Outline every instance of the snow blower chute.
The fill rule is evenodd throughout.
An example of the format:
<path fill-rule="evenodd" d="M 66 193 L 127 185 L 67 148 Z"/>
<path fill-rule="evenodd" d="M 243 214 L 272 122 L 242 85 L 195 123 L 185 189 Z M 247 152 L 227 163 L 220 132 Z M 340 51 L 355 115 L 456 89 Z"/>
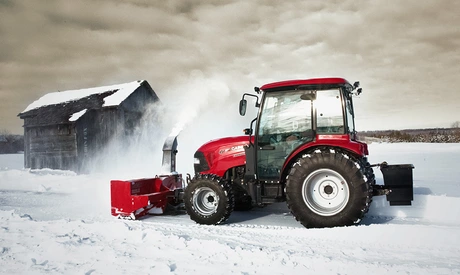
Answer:
<path fill-rule="evenodd" d="M 122 218 L 137 219 L 147 214 L 162 214 L 168 204 L 177 205 L 182 201 L 181 196 L 183 188 L 183 182 L 182 175 L 176 172 L 177 136 L 171 136 L 166 139 L 163 148 L 163 158 L 162 165 L 164 171 L 169 171 L 169 174 L 156 176 L 153 178 L 148 178 L 129 180 L 111 180 L 111 215 Z"/>

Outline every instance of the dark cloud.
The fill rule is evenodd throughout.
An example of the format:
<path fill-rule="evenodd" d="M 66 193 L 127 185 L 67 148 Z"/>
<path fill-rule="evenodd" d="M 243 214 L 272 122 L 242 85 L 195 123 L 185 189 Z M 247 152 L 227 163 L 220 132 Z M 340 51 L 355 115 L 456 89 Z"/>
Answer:
<path fill-rule="evenodd" d="M 365 92 L 357 101 L 358 127 L 362 129 L 447 126 L 453 121 L 460 119 L 460 112 L 453 102 L 460 101 L 460 94 L 456 92 L 456 79 L 460 72 L 460 1 L 406 1 L 390 4 L 384 1 L 222 1 L 158 1 L 136 0 L 127 1 L 91 0 L 76 1 L 50 0 L 46 1 L 0 1 L 0 127 L 20 132 L 21 120 L 15 117 L 30 103 L 47 92 L 120 83 L 141 79 L 148 80 L 161 98 L 184 98 L 184 86 L 199 74 L 201 80 L 221 81 L 230 91 L 226 104 L 235 105 L 240 94 L 266 82 L 288 79 L 324 76 L 343 76 L 351 81 L 360 80 Z M 196 97 L 204 93 L 198 83 L 193 90 L 186 91 Z"/>

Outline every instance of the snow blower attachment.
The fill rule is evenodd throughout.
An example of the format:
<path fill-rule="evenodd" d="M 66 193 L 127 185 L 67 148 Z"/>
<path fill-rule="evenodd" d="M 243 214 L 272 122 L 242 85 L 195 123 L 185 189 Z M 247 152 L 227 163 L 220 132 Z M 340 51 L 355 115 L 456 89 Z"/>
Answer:
<path fill-rule="evenodd" d="M 162 214 L 168 204 L 177 204 L 181 202 L 180 195 L 183 188 L 183 182 L 182 175 L 177 173 L 175 169 L 177 149 L 177 136 L 172 137 L 168 137 L 165 142 L 163 148 L 163 156 L 162 167 L 164 171 L 168 170 L 166 175 L 160 175 L 153 178 L 149 178 L 129 180 L 111 180 L 111 215 L 122 218 L 137 219 L 147 214 Z"/>

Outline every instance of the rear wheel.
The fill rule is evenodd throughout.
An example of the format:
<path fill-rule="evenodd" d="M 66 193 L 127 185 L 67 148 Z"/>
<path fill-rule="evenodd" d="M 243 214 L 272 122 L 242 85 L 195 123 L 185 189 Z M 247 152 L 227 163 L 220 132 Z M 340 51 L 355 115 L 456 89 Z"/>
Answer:
<path fill-rule="evenodd" d="M 192 220 L 200 224 L 215 225 L 225 222 L 229 217 L 234 207 L 234 198 L 233 191 L 230 184 L 226 181 L 215 175 L 196 175 L 191 181 L 184 190 L 184 203 L 186 211 Z"/>
<path fill-rule="evenodd" d="M 359 222 L 365 213 L 368 211 L 371 193 L 369 187 L 368 180 L 364 173 L 366 170 L 355 160 L 350 155 L 330 149 L 326 150 L 318 150 L 310 154 L 304 155 L 300 158 L 292 166 L 286 182 L 286 197 L 288 206 L 295 218 L 307 228 L 318 227 L 316 228 L 352 225 Z"/>

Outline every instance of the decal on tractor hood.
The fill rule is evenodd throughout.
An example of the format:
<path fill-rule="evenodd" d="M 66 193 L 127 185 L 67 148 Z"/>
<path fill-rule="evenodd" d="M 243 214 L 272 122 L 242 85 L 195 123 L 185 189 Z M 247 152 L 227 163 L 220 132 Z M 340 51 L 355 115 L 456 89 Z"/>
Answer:
<path fill-rule="evenodd" d="M 243 150 L 243 145 L 239 145 L 241 146 L 234 146 L 227 148 L 226 148 L 219 150 L 219 154 L 222 154 L 233 151 L 241 151 L 242 148 Z"/>

